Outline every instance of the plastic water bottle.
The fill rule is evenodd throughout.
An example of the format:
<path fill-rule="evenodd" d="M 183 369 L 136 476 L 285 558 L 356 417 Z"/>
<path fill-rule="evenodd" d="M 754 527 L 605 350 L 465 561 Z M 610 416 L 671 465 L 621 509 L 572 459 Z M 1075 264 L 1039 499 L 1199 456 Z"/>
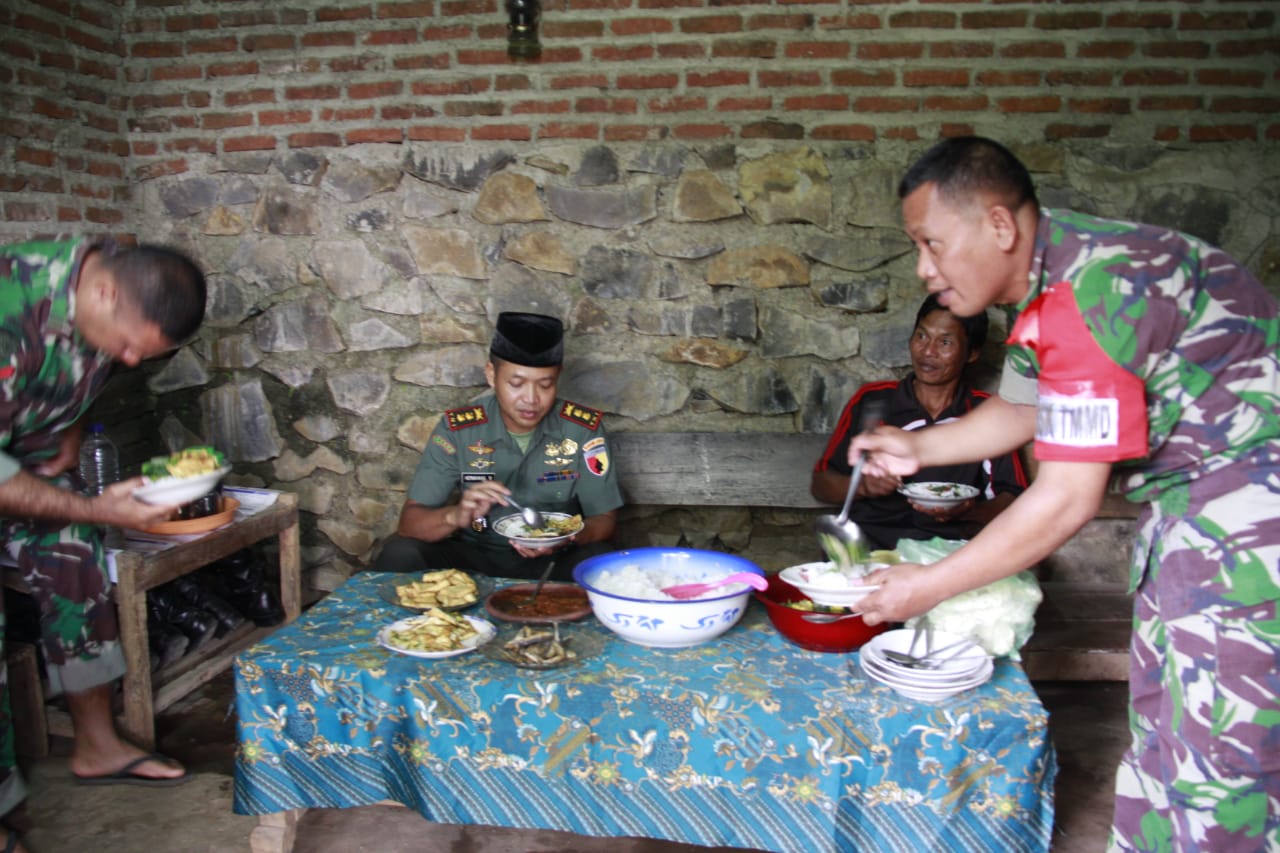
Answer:
<path fill-rule="evenodd" d="M 101 494 L 104 488 L 120 479 L 118 449 L 106 434 L 102 424 L 96 422 L 90 426 L 89 433 L 82 441 L 79 454 L 79 472 L 86 486 L 86 494 L 93 496 Z"/>

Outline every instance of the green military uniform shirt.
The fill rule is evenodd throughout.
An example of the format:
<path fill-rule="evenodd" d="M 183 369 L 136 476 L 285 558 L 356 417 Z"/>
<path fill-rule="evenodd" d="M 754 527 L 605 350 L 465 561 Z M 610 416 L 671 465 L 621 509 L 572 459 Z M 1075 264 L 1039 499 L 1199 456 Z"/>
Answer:
<path fill-rule="evenodd" d="M 529 436 L 528 453 L 522 453 L 504 424 L 495 395 L 489 393 L 474 405 L 446 412 L 431 437 L 418 465 L 407 498 L 430 508 L 446 505 L 455 490 L 463 490 L 477 482 L 493 479 L 508 486 L 518 503 L 546 512 L 581 513 L 584 518 L 609 512 L 624 505 L 600 412 L 560 398 Z M 480 531 L 465 527 L 458 534 L 465 544 L 510 551 L 510 542 L 493 531 L 493 522 L 516 511 L 513 507 L 495 506 L 490 512 L 487 525 Z"/>

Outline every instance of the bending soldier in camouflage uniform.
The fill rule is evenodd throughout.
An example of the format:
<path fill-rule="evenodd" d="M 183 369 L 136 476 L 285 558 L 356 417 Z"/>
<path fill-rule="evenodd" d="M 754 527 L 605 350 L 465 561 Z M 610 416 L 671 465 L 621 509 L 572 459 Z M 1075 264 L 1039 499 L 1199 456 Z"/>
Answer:
<path fill-rule="evenodd" d="M 955 424 L 910 434 L 886 428 L 854 441 L 852 452 L 871 450 L 866 469 L 900 473 L 1011 449 L 1033 438 L 1040 469 L 1033 485 L 966 547 L 932 566 L 900 565 L 877 575 L 880 589 L 861 603 L 869 623 L 920 615 L 945 598 L 1019 571 L 1047 556 L 1095 515 L 1111 476 L 1128 499 L 1144 503 L 1132 564 L 1135 613 L 1130 675 L 1132 743 L 1119 769 L 1111 849 L 1127 851 L 1255 851 L 1280 849 L 1280 365 L 1280 319 L 1276 302 L 1247 270 L 1219 250 L 1175 231 L 1038 208 L 1030 177 L 1013 155 L 988 139 L 952 139 L 939 144 L 910 169 L 900 186 L 906 229 L 919 248 L 918 274 L 955 314 L 970 315 L 993 303 L 1015 305 L 1020 312 L 1011 334 L 1000 394 Z"/>
<path fill-rule="evenodd" d="M 114 360 L 131 366 L 168 350 L 194 332 L 203 316 L 205 297 L 204 277 L 186 257 L 158 248 L 118 249 L 113 243 L 87 241 L 20 244 L 0 247 L 0 540 L 31 588 L 40 612 L 43 657 L 53 692 L 65 692 L 75 728 L 75 744 L 69 768 L 83 782 L 174 783 L 185 778 L 183 768 L 160 756 L 150 756 L 117 736 L 112 715 L 112 683 L 125 672 L 114 607 L 110 599 L 100 525 L 141 528 L 168 518 L 177 507 L 148 505 L 130 497 L 142 478 L 115 484 L 93 499 L 76 492 L 81 419 L 104 384 Z M 8 695 L 0 679 L 0 814 L 6 813 L 23 798 L 22 781 L 14 769 Z"/>
<path fill-rule="evenodd" d="M 485 373 L 493 392 L 479 399 L 474 405 L 446 412 L 429 440 L 411 484 L 396 535 L 387 539 L 374 570 L 409 572 L 455 567 L 500 577 L 530 578 L 539 576 L 549 560 L 555 559 L 553 578 L 569 579 L 574 566 L 589 555 L 605 550 L 616 526 L 616 511 L 623 502 L 600 412 L 557 397 L 557 386 L 563 355 L 563 329 L 559 320 L 541 315 L 506 312 L 499 316 Z M 495 533 L 492 522 L 514 512 L 507 499 L 541 511 L 583 515 L 585 528 L 560 549 L 524 547 Z"/>

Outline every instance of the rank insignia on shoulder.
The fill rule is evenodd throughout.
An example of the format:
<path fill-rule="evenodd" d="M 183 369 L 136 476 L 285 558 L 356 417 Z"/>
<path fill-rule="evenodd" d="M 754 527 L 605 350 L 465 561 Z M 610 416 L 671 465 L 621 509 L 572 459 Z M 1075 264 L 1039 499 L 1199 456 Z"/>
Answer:
<path fill-rule="evenodd" d="M 467 427 L 487 423 L 487 416 L 483 407 L 478 405 L 445 411 L 445 417 L 448 428 L 453 432 Z"/>
<path fill-rule="evenodd" d="M 598 411 L 566 400 L 559 413 L 560 417 L 585 427 L 591 430 L 597 429 L 602 418 L 602 413 Z"/>

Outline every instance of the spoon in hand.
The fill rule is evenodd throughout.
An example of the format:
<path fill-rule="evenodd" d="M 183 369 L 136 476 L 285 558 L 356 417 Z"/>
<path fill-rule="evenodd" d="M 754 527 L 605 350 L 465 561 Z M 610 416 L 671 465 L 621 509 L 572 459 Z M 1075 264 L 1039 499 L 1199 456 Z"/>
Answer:
<path fill-rule="evenodd" d="M 542 528 L 545 522 L 543 516 L 539 511 L 532 508 L 523 506 L 515 501 L 513 497 L 509 495 L 506 498 L 507 503 L 520 511 L 521 517 L 527 527 L 531 530 L 537 530 Z"/>

